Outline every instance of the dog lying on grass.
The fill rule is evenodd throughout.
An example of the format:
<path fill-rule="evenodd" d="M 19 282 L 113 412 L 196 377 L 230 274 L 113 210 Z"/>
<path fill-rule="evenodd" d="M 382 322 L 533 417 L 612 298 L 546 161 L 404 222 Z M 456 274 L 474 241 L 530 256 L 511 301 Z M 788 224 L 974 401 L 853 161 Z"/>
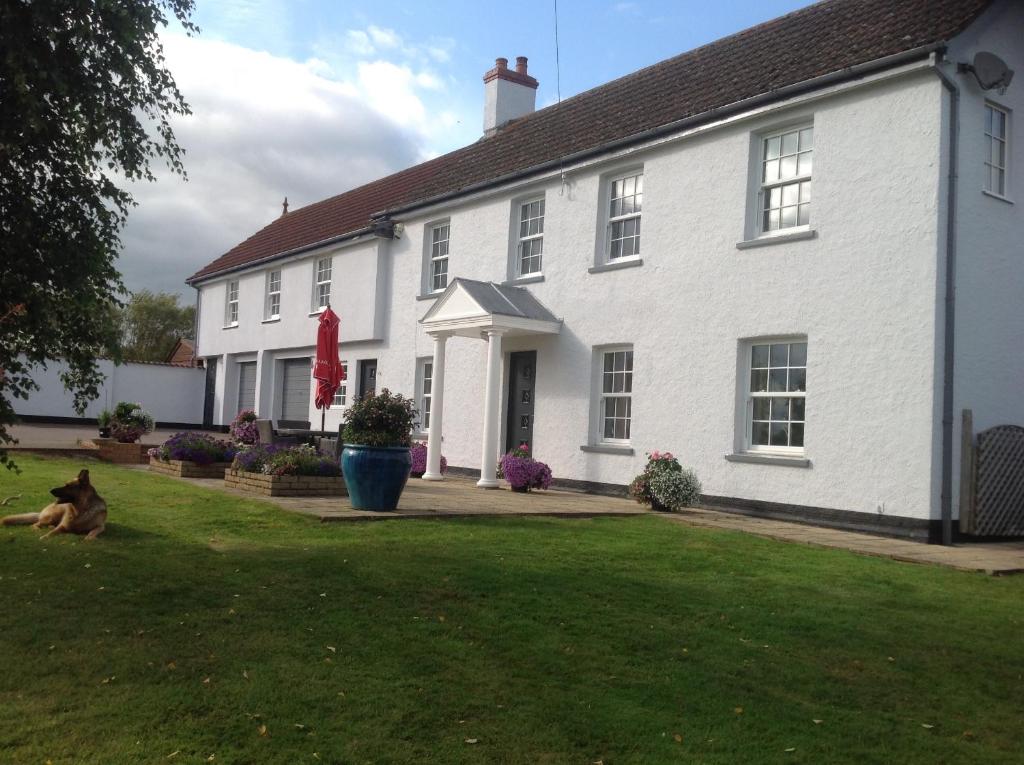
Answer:
<path fill-rule="evenodd" d="M 39 512 L 8 516 L 0 520 L 1 525 L 31 525 L 38 529 L 53 527 L 41 540 L 60 533 L 86 534 L 85 540 L 93 540 L 104 531 L 107 514 L 107 505 L 91 484 L 88 470 L 81 470 L 77 478 L 49 491 L 57 500 Z"/>

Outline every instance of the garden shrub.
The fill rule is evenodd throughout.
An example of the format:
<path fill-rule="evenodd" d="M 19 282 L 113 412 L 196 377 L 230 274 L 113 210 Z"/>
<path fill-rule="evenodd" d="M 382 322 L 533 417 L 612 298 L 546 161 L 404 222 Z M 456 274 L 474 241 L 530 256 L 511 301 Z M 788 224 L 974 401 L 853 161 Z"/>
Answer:
<path fill-rule="evenodd" d="M 274 475 L 341 476 L 341 468 L 336 460 L 318 454 L 314 447 L 306 445 L 300 446 L 291 446 L 267 444 L 257 444 L 241 450 L 234 458 L 232 469 Z"/>
<path fill-rule="evenodd" d="M 691 469 L 682 467 L 675 456 L 669 452 L 654 451 L 648 454 L 648 462 L 642 473 L 634 478 L 629 487 L 630 493 L 638 502 L 663 510 L 675 510 L 695 504 L 699 499 L 702 487 L 695 473 Z"/>
<path fill-rule="evenodd" d="M 256 424 L 257 414 L 252 410 L 242 410 L 236 416 L 229 427 L 229 433 L 238 444 L 251 445 L 259 442 L 259 432 Z"/>
<path fill-rule="evenodd" d="M 417 421 L 417 413 L 413 400 L 393 393 L 386 388 L 377 394 L 368 394 L 356 400 L 344 413 L 345 425 L 342 435 L 345 444 L 363 445 L 378 447 L 411 447 L 411 432 Z"/>
<path fill-rule="evenodd" d="M 514 489 L 529 491 L 534 488 L 541 489 L 549 488 L 552 478 L 552 474 L 548 465 L 532 458 L 529 454 L 529 447 L 525 444 L 521 444 L 503 456 L 499 462 L 498 476 L 508 481 Z"/>
<path fill-rule="evenodd" d="M 174 460 L 190 461 L 198 464 L 205 465 L 217 462 L 231 462 L 239 450 L 235 445 L 226 441 L 217 439 L 207 433 L 191 432 L 179 432 L 168 439 L 161 445 L 149 450 L 149 455 L 163 461 Z"/>
<path fill-rule="evenodd" d="M 414 442 L 410 449 L 410 454 L 412 461 L 411 475 L 414 477 L 421 477 L 426 472 L 427 462 L 427 444 L 423 442 Z M 447 472 L 447 461 L 443 454 L 440 460 L 440 472 L 443 474 Z"/>

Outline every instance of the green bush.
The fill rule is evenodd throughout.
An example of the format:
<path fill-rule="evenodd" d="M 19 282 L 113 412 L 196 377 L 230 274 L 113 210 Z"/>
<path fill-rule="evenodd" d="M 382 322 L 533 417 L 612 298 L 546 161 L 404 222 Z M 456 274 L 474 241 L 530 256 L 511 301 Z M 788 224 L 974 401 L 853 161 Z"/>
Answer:
<path fill-rule="evenodd" d="M 391 392 L 385 388 L 378 394 L 368 394 L 356 400 L 345 412 L 344 417 L 346 425 L 342 433 L 343 443 L 383 447 L 411 447 L 411 433 L 417 421 L 418 412 L 415 408 L 413 400 Z"/>

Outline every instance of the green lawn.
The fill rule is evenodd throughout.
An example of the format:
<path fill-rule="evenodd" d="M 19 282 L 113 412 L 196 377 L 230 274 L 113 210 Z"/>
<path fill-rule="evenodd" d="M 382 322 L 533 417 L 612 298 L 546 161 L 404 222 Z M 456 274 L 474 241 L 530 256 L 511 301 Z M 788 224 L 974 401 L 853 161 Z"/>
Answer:
<path fill-rule="evenodd" d="M 0 763 L 373 763 L 392 762 L 623 763 L 921 763 L 1022 762 L 1024 747 L 1024 577 L 992 578 L 681 526 L 657 517 L 590 520 L 501 519 L 327 524 L 146 473 L 92 463 L 93 480 L 112 508 L 108 533 L 92 544 L 68 536 L 42 543 L 29 527 L 0 528 Z M 49 488 L 75 475 L 81 463 L 21 456 L 22 475 L 0 474 L 0 498 L 21 490 L 23 498 L 5 510 L 24 512 L 46 504 Z"/>

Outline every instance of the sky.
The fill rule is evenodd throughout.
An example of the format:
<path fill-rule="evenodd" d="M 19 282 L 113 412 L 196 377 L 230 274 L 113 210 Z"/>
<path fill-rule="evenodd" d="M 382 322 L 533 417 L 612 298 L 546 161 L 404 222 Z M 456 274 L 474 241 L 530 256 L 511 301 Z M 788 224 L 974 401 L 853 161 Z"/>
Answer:
<path fill-rule="evenodd" d="M 188 182 L 157 166 L 157 182 L 131 186 L 137 203 L 122 234 L 123 250 L 118 262 L 128 288 L 178 293 L 189 304 L 195 295 L 184 279 L 278 217 L 285 196 L 293 210 L 478 140 L 482 134 L 483 76 L 498 57 L 528 56 L 530 74 L 539 79 L 538 109 L 563 99 L 724 36 L 809 4 L 808 0 L 654 1 L 558 0 L 558 68 L 556 64 L 554 0 L 499 2 L 460 0 L 350 2 L 346 0 L 198 0 L 194 18 L 202 32 L 191 38 L 173 24 L 162 35 L 166 61 L 193 113 L 172 123 L 185 155 Z"/>

